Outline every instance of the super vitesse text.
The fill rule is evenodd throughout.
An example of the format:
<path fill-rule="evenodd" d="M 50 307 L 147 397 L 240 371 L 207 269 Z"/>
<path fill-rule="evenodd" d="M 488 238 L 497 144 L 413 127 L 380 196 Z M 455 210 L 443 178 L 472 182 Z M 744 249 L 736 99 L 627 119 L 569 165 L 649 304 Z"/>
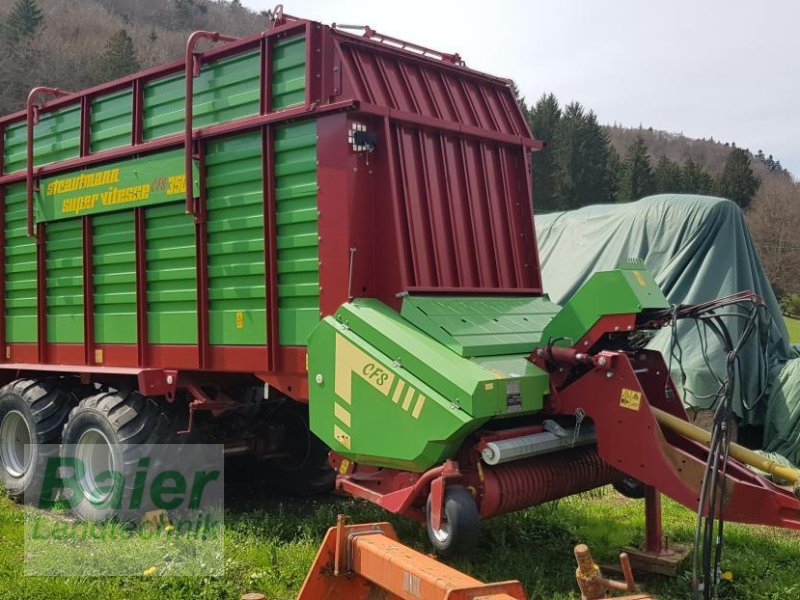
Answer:
<path fill-rule="evenodd" d="M 146 201 L 151 196 L 151 192 L 158 191 L 163 192 L 168 196 L 179 194 L 186 194 L 185 175 L 178 175 L 165 178 L 159 178 L 150 183 L 124 187 L 113 187 L 113 184 L 120 182 L 119 169 L 112 169 L 91 174 L 84 174 L 74 177 L 54 181 L 48 184 L 46 192 L 48 196 L 84 190 L 88 188 L 103 186 L 112 186 L 102 191 L 86 193 L 61 200 L 61 213 L 77 215 L 85 211 L 91 211 L 99 205 L 105 207 L 134 202 Z"/>

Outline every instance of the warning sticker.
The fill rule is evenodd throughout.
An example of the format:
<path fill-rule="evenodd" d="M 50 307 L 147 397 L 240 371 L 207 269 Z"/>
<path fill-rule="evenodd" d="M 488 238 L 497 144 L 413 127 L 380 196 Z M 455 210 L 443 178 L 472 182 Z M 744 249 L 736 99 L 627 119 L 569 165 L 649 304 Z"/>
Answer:
<path fill-rule="evenodd" d="M 621 393 L 620 402 L 620 406 L 631 410 L 638 411 L 640 408 L 642 393 L 637 391 L 625 388 L 623 388 Z"/>

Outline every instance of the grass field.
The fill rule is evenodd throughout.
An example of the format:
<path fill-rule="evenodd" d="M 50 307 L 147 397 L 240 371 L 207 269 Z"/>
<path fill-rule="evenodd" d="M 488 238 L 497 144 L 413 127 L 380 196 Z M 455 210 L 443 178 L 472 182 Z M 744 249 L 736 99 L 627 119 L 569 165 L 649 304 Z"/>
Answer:
<path fill-rule="evenodd" d="M 292 599 L 300 587 L 326 529 L 334 523 L 337 513 L 345 513 L 358 522 L 385 520 L 387 515 L 375 507 L 357 501 L 333 497 L 298 501 L 269 496 L 267 488 L 254 490 L 246 479 L 228 495 L 225 528 L 225 575 L 221 577 L 27 577 L 23 575 L 23 514 L 21 509 L 0 495 L 0 599 L 102 599 L 115 600 L 199 598 L 236 600 L 245 592 L 260 591 L 271 600 Z M 608 488 L 592 495 L 577 497 L 485 522 L 481 547 L 473 557 L 455 562 L 454 566 L 487 581 L 522 579 L 531 599 L 562 600 L 579 598 L 574 578 L 573 546 L 580 541 L 589 543 L 598 561 L 615 562 L 619 546 L 641 542 L 643 519 L 641 502 L 626 500 Z M 796 569 L 800 555 L 800 535 L 789 532 L 732 525 L 726 528 L 724 568 L 733 572 L 733 582 L 727 583 L 721 598 L 777 600 L 800 598 L 800 581 Z M 691 543 L 695 518 L 691 512 L 668 501 L 664 505 L 665 531 L 671 543 Z M 690 598 L 688 569 L 676 579 L 658 578 L 643 580 L 648 590 L 665 600 Z M 403 541 L 425 552 L 431 551 L 422 530 L 404 519 L 391 519 Z"/>
<path fill-rule="evenodd" d="M 800 320 L 787 317 L 784 318 L 787 328 L 789 332 L 790 341 L 794 344 L 800 344 Z"/>

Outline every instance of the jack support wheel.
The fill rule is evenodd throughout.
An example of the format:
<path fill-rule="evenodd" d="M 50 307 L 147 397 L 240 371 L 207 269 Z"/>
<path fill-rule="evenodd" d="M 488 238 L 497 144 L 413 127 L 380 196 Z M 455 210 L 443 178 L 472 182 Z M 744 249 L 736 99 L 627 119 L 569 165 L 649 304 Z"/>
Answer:
<path fill-rule="evenodd" d="M 474 499 L 467 489 L 459 485 L 450 485 L 445 488 L 444 495 L 444 512 L 440 529 L 434 529 L 431 524 L 431 495 L 429 494 L 426 506 L 426 528 L 429 538 L 437 553 L 444 557 L 461 556 L 467 555 L 474 551 L 478 544 L 480 533 L 480 519 L 477 507 Z"/>

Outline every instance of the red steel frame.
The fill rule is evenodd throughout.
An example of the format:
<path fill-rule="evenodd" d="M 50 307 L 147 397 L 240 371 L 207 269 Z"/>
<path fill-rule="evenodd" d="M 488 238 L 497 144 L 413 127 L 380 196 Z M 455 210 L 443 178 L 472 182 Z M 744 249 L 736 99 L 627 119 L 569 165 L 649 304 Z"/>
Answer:
<path fill-rule="evenodd" d="M 279 345 L 273 136 L 275 123 L 316 116 L 318 130 L 319 192 L 320 314 L 331 314 L 348 298 L 351 269 L 354 291 L 393 302 L 398 289 L 430 291 L 430 285 L 416 286 L 408 245 L 409 225 L 398 190 L 398 167 L 405 157 L 397 153 L 393 139 L 399 126 L 451 136 L 465 148 L 468 140 L 484 149 L 502 147 L 527 164 L 529 149 L 538 148 L 507 89 L 508 81 L 467 70 L 449 55 L 402 45 L 369 29 L 363 38 L 281 13 L 269 30 L 239 40 L 214 32 L 194 32 L 187 42 L 185 58 L 73 94 L 52 88 L 34 88 L 24 111 L 0 118 L 0 152 L 5 128 L 26 119 L 28 125 L 27 167 L 21 172 L 0 173 L 0 195 L 8 184 L 26 181 L 29 233 L 37 235 L 38 293 L 38 342 L 6 344 L 3 321 L 0 330 L 5 360 L 0 366 L 10 377 L 16 372 L 50 371 L 79 373 L 86 379 L 107 376 L 136 376 L 143 391 L 169 394 L 191 373 L 237 373 L 257 377 L 300 401 L 307 398 L 306 348 Z M 45 223 L 34 225 L 32 196 L 38 179 L 58 173 L 174 148 L 184 148 L 187 191 L 186 210 L 195 218 L 198 294 L 198 345 L 155 345 L 148 342 L 146 261 L 144 208 L 135 208 L 137 344 L 95 344 L 92 269 L 92 216 L 82 216 L 84 248 L 84 344 L 47 343 Z M 214 138 L 252 130 L 262 131 L 267 330 L 265 347 L 209 345 L 204 157 L 205 142 Z M 197 129 L 192 123 L 193 81 L 203 62 L 211 62 L 251 49 L 261 49 L 261 94 L 258 114 Z M 343 48 L 380 55 L 402 62 L 403 81 L 410 86 L 409 68 L 434 68 L 454 91 L 441 88 L 428 73 L 426 85 L 436 107 L 380 105 L 362 86 L 367 79 L 379 86 L 388 74 L 364 73 L 365 65 L 358 57 L 344 55 Z M 186 75 L 186 120 L 183 132 L 145 141 L 143 133 L 144 89 L 146 82 L 183 71 Z M 34 167 L 32 126 L 41 112 L 76 104 L 81 105 L 79 157 Z M 306 95 L 302 105 L 273 111 L 270 85 L 273 42 L 294 35 L 306 36 Z M 93 98 L 124 89 L 132 90 L 132 132 L 130 145 L 92 153 L 90 112 Z M 362 169 L 362 158 L 343 152 L 338 144 L 352 119 L 369 122 L 380 135 L 386 150 L 381 163 Z M 382 219 L 376 214 L 363 218 L 351 214 L 344 224 L 339 216 L 342 205 L 373 207 L 373 168 L 376 177 L 389 176 L 391 207 L 390 242 L 377 240 L 372 219 Z M 540 293 L 538 262 L 534 253 L 528 287 L 519 284 L 520 276 L 490 291 L 502 293 Z M 491 101 L 481 85 L 504 98 L 500 117 L 485 112 Z M 400 270 L 382 272 L 375 264 L 375 255 L 394 257 Z M 199 197 L 192 197 L 192 164 L 199 161 Z M 466 293 L 485 291 L 462 285 L 455 289 L 440 285 L 439 290 Z M 195 51 L 199 40 L 224 43 L 206 51 Z M 42 105 L 35 104 L 40 93 L 57 96 Z M 510 190 L 509 172 L 504 172 L 501 187 Z M 5 304 L 4 285 L 0 281 L 0 306 Z M 514 249 L 514 264 L 522 268 L 518 250 Z M 436 256 L 426 255 L 422 259 L 436 262 Z M 525 178 L 529 198 L 530 180 L 526 173 Z"/>

